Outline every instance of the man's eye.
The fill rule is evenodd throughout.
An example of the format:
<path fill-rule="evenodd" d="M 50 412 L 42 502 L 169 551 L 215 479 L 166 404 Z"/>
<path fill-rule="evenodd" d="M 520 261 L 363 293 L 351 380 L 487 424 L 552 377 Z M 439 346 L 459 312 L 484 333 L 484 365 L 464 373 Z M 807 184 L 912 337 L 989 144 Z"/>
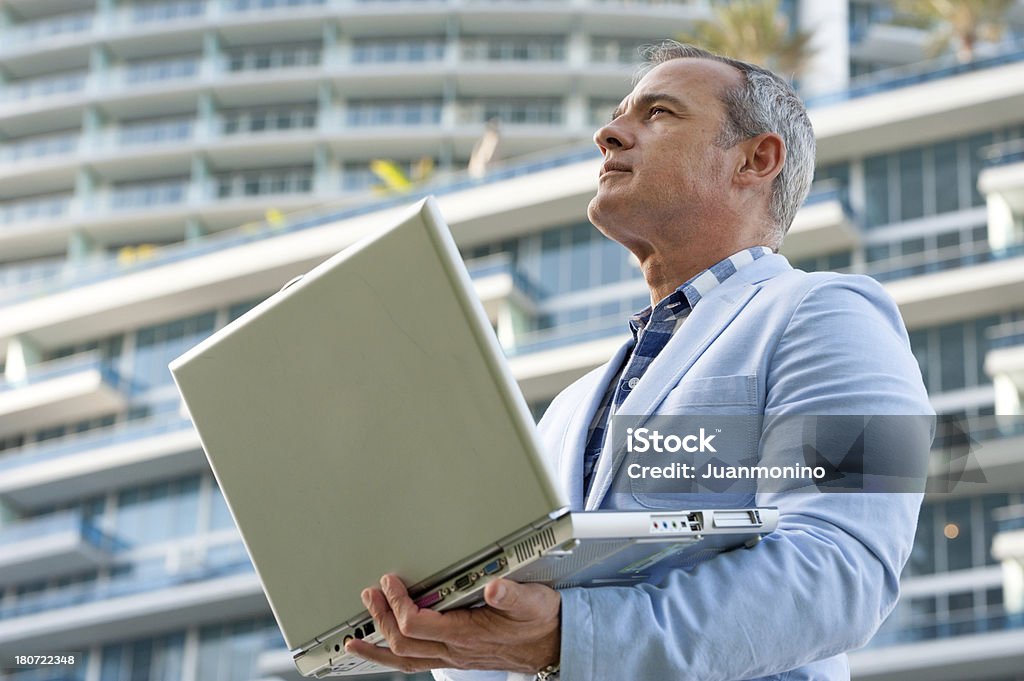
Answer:
<path fill-rule="evenodd" d="M 652 107 L 650 110 L 650 115 L 653 116 L 656 114 L 661 113 L 667 113 L 667 109 L 660 107 Z"/>

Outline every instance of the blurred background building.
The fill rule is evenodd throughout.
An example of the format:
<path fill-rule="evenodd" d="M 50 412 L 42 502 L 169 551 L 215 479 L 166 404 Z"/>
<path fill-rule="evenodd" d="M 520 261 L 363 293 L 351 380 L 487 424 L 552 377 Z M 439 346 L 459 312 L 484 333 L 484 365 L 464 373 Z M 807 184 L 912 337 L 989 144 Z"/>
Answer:
<path fill-rule="evenodd" d="M 20 681 L 240 681 L 297 677 L 166 368 L 167 362 L 424 192 L 437 194 L 524 394 L 538 417 L 558 390 L 607 358 L 626 332 L 625 318 L 648 303 L 646 286 L 623 250 L 585 222 L 585 206 L 596 189 L 598 155 L 588 140 L 628 89 L 638 46 L 687 34 L 715 43 L 714 32 L 740 4 L 700 0 L 0 0 L 0 667 L 0 677 Z M 1024 42 L 1021 2 L 956 2 L 985 12 L 943 17 L 937 3 L 887 3 L 864 0 L 790 0 L 771 5 L 768 60 L 793 48 L 796 61 L 777 61 L 806 97 L 819 140 L 818 179 L 783 249 L 797 267 L 866 273 L 883 282 L 900 306 L 936 410 L 964 419 L 974 440 L 971 457 L 949 455 L 953 435 L 942 434 L 934 462 L 936 479 L 963 478 L 953 494 L 929 495 L 903 582 L 904 599 L 870 647 L 851 656 L 856 679 L 1024 680 L 1024 430 L 1020 416 L 1024 382 Z M 12 654 L 77 652 L 82 662 L 63 668 L 15 669 Z"/>

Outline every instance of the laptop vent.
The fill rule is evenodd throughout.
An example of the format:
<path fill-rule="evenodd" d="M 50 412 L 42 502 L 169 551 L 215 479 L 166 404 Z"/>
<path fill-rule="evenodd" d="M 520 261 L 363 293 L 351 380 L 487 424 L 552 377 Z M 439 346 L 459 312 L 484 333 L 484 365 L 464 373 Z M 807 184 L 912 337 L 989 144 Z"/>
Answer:
<path fill-rule="evenodd" d="M 551 528 L 547 528 L 541 532 L 532 536 L 516 545 L 513 550 L 516 557 L 517 562 L 521 563 L 533 557 L 534 555 L 542 553 L 555 545 L 556 542 L 554 534 Z"/>

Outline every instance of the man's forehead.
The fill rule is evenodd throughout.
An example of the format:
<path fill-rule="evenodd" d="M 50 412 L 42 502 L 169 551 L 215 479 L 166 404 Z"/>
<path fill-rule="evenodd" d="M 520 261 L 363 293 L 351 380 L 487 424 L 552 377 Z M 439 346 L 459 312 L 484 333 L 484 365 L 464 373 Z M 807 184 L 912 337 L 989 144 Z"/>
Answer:
<path fill-rule="evenodd" d="M 621 112 L 632 102 L 654 93 L 662 93 L 670 95 L 686 103 L 702 107 L 719 103 L 727 88 L 740 84 L 741 74 L 733 66 L 713 60 L 697 58 L 678 58 L 661 63 L 650 70 L 636 85 L 631 92 L 620 104 L 616 111 Z"/>

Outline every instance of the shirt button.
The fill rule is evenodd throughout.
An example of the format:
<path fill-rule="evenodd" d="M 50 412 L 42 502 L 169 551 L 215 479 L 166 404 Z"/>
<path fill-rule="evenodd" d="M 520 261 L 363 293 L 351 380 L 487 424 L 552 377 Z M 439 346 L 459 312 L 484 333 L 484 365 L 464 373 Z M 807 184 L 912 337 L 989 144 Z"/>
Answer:
<path fill-rule="evenodd" d="M 628 380 L 627 384 L 630 389 L 631 389 L 635 388 L 637 384 L 638 384 L 640 379 L 637 377 L 633 377 Z"/>

